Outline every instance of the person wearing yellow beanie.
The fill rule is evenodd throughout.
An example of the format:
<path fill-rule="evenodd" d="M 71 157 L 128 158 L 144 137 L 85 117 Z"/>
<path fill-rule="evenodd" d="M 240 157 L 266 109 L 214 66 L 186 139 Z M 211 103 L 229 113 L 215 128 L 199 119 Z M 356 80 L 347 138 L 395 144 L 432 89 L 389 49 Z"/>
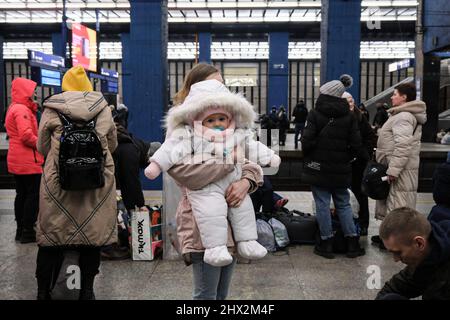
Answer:
<path fill-rule="evenodd" d="M 101 248 L 117 243 L 117 208 L 114 161 L 112 154 L 117 146 L 117 134 L 110 107 L 101 92 L 94 91 L 83 67 L 76 66 L 67 71 L 63 78 L 62 85 L 63 92 L 51 95 L 43 101 L 43 111 L 37 136 L 37 150 L 46 158 L 41 183 L 39 209 L 36 232 L 36 241 L 39 247 L 36 261 L 37 299 L 52 299 L 52 279 L 58 276 L 61 255 L 70 250 L 77 251 L 79 255 L 80 289 L 78 299 L 83 300 L 95 300 L 94 281 L 101 265 Z M 71 190 L 63 189 L 61 175 L 64 171 L 59 164 L 61 143 L 65 140 L 63 134 L 69 131 L 64 124 L 63 116 L 71 122 L 86 126 L 92 122 L 101 148 L 90 148 L 84 156 L 89 158 L 103 155 L 102 168 L 94 171 L 93 178 L 103 176 L 103 181 L 93 187 Z"/>
<path fill-rule="evenodd" d="M 62 81 L 62 91 L 88 91 L 90 92 L 94 90 L 91 83 L 85 72 L 84 68 L 81 66 L 75 66 L 68 70 L 65 74 Z"/>

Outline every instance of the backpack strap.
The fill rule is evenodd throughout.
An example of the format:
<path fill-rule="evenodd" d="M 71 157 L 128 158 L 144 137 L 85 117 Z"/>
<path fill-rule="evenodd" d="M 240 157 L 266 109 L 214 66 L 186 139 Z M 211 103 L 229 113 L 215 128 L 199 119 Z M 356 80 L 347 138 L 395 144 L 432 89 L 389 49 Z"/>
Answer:
<path fill-rule="evenodd" d="M 74 122 L 68 117 L 62 113 L 58 111 L 55 110 L 58 115 L 65 130 L 73 130 L 75 126 Z M 85 123 L 84 127 L 86 127 L 93 130 L 95 128 L 98 114 L 95 117 Z"/>
<path fill-rule="evenodd" d="M 67 117 L 62 113 L 58 111 L 56 111 L 57 114 L 60 119 L 61 122 L 64 128 L 64 130 L 73 130 L 74 125 L 73 122 L 70 121 L 68 117 Z"/>

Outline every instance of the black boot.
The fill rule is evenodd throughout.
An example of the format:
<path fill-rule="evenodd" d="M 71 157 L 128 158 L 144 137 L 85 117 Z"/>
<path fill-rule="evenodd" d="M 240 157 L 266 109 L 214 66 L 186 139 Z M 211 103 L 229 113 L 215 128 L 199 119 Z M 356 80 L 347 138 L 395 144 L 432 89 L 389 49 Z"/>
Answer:
<path fill-rule="evenodd" d="M 365 255 L 365 251 L 364 248 L 361 248 L 359 242 L 359 237 L 355 236 L 356 237 L 346 237 L 348 250 L 347 251 L 346 256 L 350 258 L 354 258 L 360 256 Z"/>
<path fill-rule="evenodd" d="M 21 227 L 17 227 L 16 231 L 15 240 L 16 241 L 20 241 L 22 234 L 22 229 Z"/>
<path fill-rule="evenodd" d="M 368 234 L 368 228 L 366 227 L 360 227 L 360 236 L 367 236 Z"/>
<path fill-rule="evenodd" d="M 51 297 L 50 289 L 51 285 L 51 280 L 50 278 L 42 277 L 37 277 L 38 289 L 37 296 L 37 300 L 52 300 Z"/>
<path fill-rule="evenodd" d="M 93 289 L 81 289 L 80 291 L 79 300 L 96 300 L 95 295 Z"/>
<path fill-rule="evenodd" d="M 20 239 L 20 243 L 24 244 L 27 243 L 31 243 L 36 242 L 36 233 L 34 229 L 23 229 Z"/>
<path fill-rule="evenodd" d="M 376 236 L 372 236 L 371 239 L 372 243 L 373 243 L 378 246 L 381 250 L 386 250 L 386 247 L 385 247 L 383 242 L 379 235 L 374 235 Z"/>
<path fill-rule="evenodd" d="M 51 297 L 50 292 L 46 290 L 38 290 L 37 299 L 38 300 L 52 300 Z"/>
<path fill-rule="evenodd" d="M 81 288 L 79 296 L 79 300 L 96 300 L 93 287 L 95 275 L 84 275 L 82 274 L 81 284 Z"/>
<path fill-rule="evenodd" d="M 328 259 L 334 259 L 333 248 L 333 238 L 330 238 L 325 240 L 321 239 L 320 240 L 320 244 L 316 244 L 315 246 L 314 253 L 320 256 L 324 257 Z"/>

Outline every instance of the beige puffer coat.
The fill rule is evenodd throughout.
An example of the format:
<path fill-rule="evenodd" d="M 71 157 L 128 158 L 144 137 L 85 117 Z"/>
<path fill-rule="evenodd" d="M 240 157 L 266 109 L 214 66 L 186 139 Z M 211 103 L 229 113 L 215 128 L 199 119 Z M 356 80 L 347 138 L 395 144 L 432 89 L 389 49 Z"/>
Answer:
<path fill-rule="evenodd" d="M 45 109 L 40 122 L 37 148 L 46 158 L 41 182 L 40 195 L 40 207 L 37 225 L 37 241 L 40 246 L 57 246 L 78 245 L 101 246 L 111 244 L 117 241 L 117 218 L 114 167 L 113 159 L 111 154 L 117 146 L 116 128 L 113 121 L 111 110 L 100 92 L 87 92 L 69 91 L 51 96 L 44 103 Z M 97 115 L 96 130 L 106 156 L 104 172 L 105 176 L 105 187 L 97 189 L 82 191 L 66 191 L 61 189 L 58 174 L 58 163 L 60 139 L 63 128 L 55 109 L 75 120 L 88 121 Z"/>
<path fill-rule="evenodd" d="M 376 203 L 375 214 L 375 218 L 381 220 L 393 209 L 405 206 L 415 208 L 416 202 L 418 183 L 418 174 L 420 159 L 420 154 L 422 130 L 422 126 L 426 121 L 426 106 L 424 102 L 420 101 L 410 101 L 400 106 L 394 107 L 389 110 L 390 116 L 388 120 L 378 132 L 378 138 L 376 156 L 377 162 L 384 164 L 388 166 L 387 174 L 398 178 L 391 184 L 389 195 L 386 200 L 378 200 Z"/>

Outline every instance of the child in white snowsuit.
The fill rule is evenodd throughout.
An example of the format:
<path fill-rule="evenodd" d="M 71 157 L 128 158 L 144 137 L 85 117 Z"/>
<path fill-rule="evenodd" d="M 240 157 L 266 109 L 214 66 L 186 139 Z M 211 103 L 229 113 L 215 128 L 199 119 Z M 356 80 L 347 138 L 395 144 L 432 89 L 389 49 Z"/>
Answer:
<path fill-rule="evenodd" d="M 280 158 L 271 150 L 261 143 L 254 140 L 251 129 L 254 123 L 256 116 L 252 106 L 244 97 L 232 93 L 220 82 L 216 80 L 206 80 L 192 85 L 188 96 L 183 104 L 170 110 L 166 120 L 166 126 L 168 130 L 168 137 L 161 147 L 150 159 L 151 163 L 145 170 L 145 175 L 150 179 L 155 179 L 162 171 L 166 171 L 179 162 L 190 163 L 200 155 L 207 152 L 211 152 L 218 163 L 225 163 L 234 164 L 234 170 L 223 178 L 199 190 L 188 190 L 187 194 L 199 229 L 202 242 L 205 248 L 204 261 L 212 266 L 223 266 L 232 263 L 232 258 L 226 246 L 227 240 L 227 215 L 230 221 L 239 254 L 243 257 L 249 259 L 258 259 L 266 256 L 267 250 L 256 241 L 257 237 L 255 215 L 250 197 L 247 195 L 239 207 L 229 209 L 225 199 L 225 192 L 230 184 L 241 179 L 242 171 L 242 165 L 244 157 L 254 161 L 263 166 L 279 167 Z"/>

